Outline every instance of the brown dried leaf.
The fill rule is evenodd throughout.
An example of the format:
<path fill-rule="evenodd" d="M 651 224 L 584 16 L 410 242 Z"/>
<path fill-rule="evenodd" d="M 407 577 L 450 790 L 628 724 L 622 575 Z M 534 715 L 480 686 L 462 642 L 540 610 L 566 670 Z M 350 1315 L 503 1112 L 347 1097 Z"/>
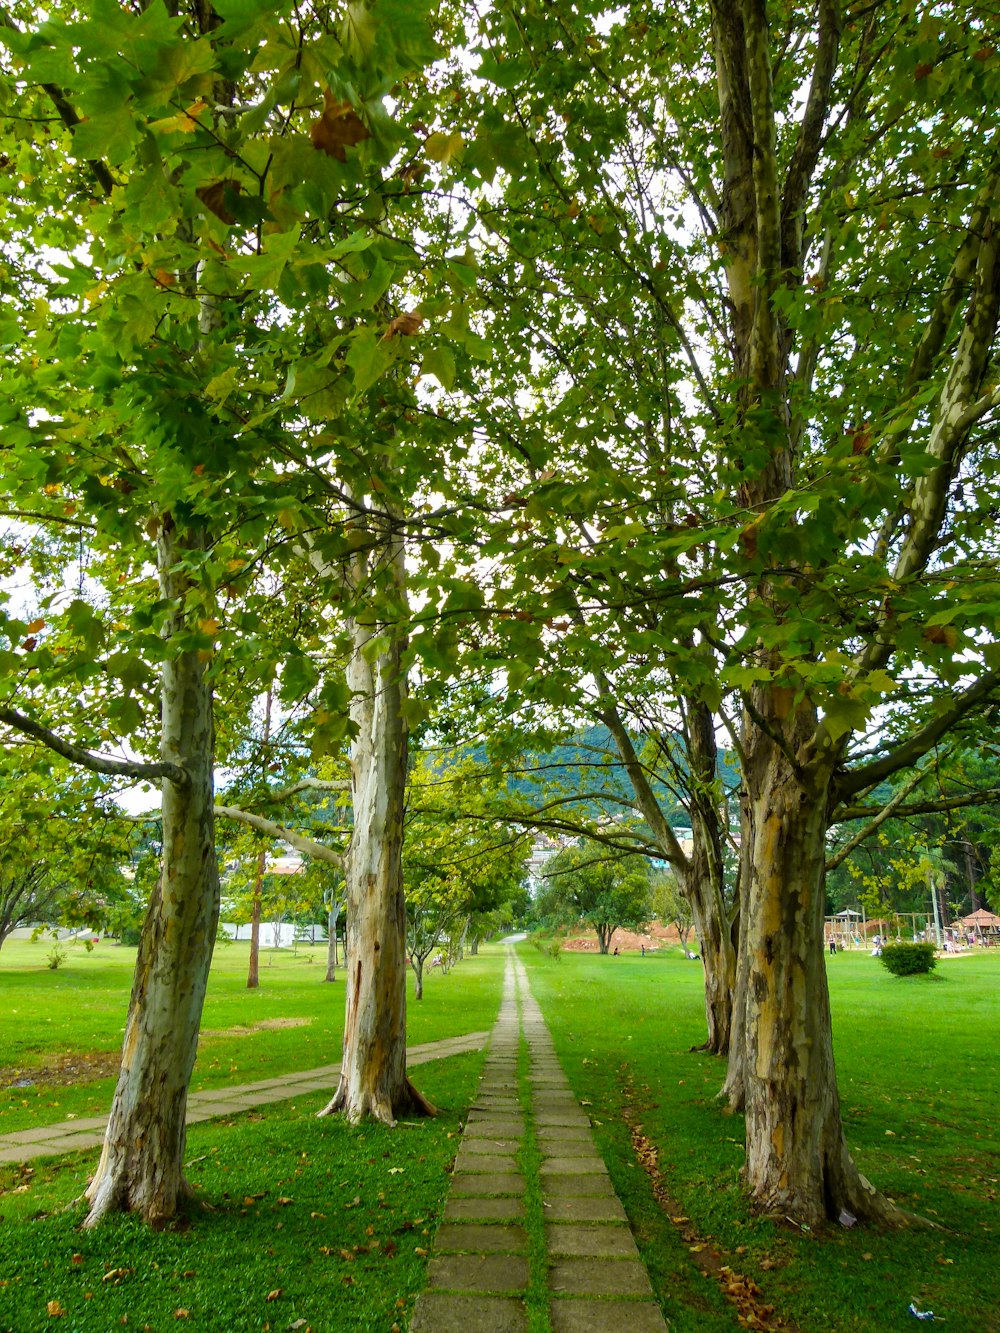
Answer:
<path fill-rule="evenodd" d="M 282 1288 L 277 1288 L 269 1292 L 265 1298 L 267 1302 L 273 1302 L 277 1300 L 281 1297 L 283 1290 Z"/>
<path fill-rule="evenodd" d="M 400 335 L 409 337 L 418 331 L 423 322 L 423 316 L 415 312 L 406 312 L 395 317 L 390 323 L 382 340 L 387 340 Z"/>
<path fill-rule="evenodd" d="M 66 1310 L 58 1300 L 50 1300 L 47 1304 L 47 1312 L 50 1317 L 60 1317 L 66 1315 Z"/>
<path fill-rule="evenodd" d="M 310 126 L 310 136 L 314 147 L 341 162 L 346 162 L 346 149 L 372 136 L 371 132 L 365 125 L 350 102 L 337 102 L 328 89 L 324 89 L 324 108 L 321 116 Z"/>
<path fill-rule="evenodd" d="M 242 187 L 238 181 L 232 179 L 219 181 L 207 186 L 200 187 L 195 191 L 196 195 L 214 215 L 228 225 L 232 225 L 237 220 L 226 204 L 225 199 L 227 189 L 233 195 L 240 194 Z"/>

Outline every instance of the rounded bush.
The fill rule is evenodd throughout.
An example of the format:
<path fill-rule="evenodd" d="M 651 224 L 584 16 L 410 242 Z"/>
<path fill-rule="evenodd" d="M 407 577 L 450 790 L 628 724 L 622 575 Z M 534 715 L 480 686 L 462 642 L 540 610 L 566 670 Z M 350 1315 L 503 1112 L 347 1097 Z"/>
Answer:
<path fill-rule="evenodd" d="M 900 943 L 884 946 L 881 955 L 881 962 L 893 975 L 904 976 L 928 973 L 936 966 L 935 946 L 927 941 L 922 943 Z"/>

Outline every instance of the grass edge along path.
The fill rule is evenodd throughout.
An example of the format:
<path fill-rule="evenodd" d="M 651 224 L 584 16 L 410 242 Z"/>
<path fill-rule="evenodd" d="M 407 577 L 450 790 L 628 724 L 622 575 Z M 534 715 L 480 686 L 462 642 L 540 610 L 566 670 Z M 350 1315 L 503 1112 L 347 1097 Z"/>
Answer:
<path fill-rule="evenodd" d="M 213 1091 L 189 1094 L 186 1121 L 188 1126 L 209 1120 L 233 1116 L 271 1103 L 285 1101 L 315 1092 L 330 1091 L 340 1076 L 340 1063 L 248 1084 L 234 1085 Z M 107 1120 L 105 1116 L 65 1121 L 0 1135 L 0 1164 L 13 1163 L 85 1150 L 102 1145 Z M 429 1061 L 480 1050 L 488 1034 L 478 1032 L 409 1048 L 407 1052 L 407 1066 L 416 1066 Z"/>
<path fill-rule="evenodd" d="M 327 1093 L 312 1094 L 191 1127 L 185 1171 L 208 1210 L 193 1209 L 189 1222 L 157 1233 L 130 1217 L 112 1216 L 94 1231 L 79 1231 L 83 1210 L 71 1206 L 84 1186 L 93 1160 L 80 1153 L 23 1167 L 24 1191 L 0 1197 L 0 1333 L 109 1333 L 121 1327 L 147 1333 L 186 1328 L 203 1333 L 277 1333 L 290 1327 L 308 1333 L 400 1333 L 426 1280 L 430 1239 L 445 1203 L 460 1129 L 480 1076 L 483 1057 L 481 1051 L 426 1063 L 421 1077 L 441 1114 L 391 1127 L 369 1123 L 355 1128 L 336 1117 L 317 1118 Z"/>
<path fill-rule="evenodd" d="M 637 1333 L 665 1333 L 666 1326 L 605 1167 L 594 1148 L 588 1119 L 571 1093 L 521 964 L 512 959 L 505 978 L 503 1003 L 474 1107 L 470 1111 L 443 1227 L 436 1238 L 427 1291 L 418 1298 L 411 1333 L 463 1333 L 471 1327 L 497 1333 L 619 1333 L 625 1326 Z M 515 980 L 520 999 L 520 1019 L 515 1004 Z"/>
<path fill-rule="evenodd" d="M 1000 1290 L 995 1278 L 996 1202 L 1000 1184 L 1000 1155 L 995 1108 L 1000 1102 L 1000 1070 L 992 1057 L 1000 1032 L 1000 959 L 977 960 L 942 972 L 942 979 L 892 979 L 870 957 L 838 958 L 829 963 L 838 1072 L 848 1140 L 861 1168 L 905 1207 L 943 1225 L 939 1233 L 913 1227 L 896 1232 L 831 1227 L 820 1237 L 804 1234 L 778 1219 L 751 1215 L 738 1180 L 743 1157 L 743 1119 L 726 1115 L 715 1097 L 723 1078 L 719 1060 L 692 1052 L 704 1024 L 700 969 L 679 958 L 544 957 L 529 946 L 520 948 L 574 1092 L 589 1107 L 595 1135 L 672 1328 L 682 1333 L 732 1329 L 743 1298 L 767 1328 L 800 1328 L 811 1333 L 863 1333 L 914 1326 L 910 1302 L 964 1333 L 1000 1333 Z M 653 1153 L 676 1213 L 659 1204 L 643 1153 Z M 720 1275 L 698 1272 L 694 1261 L 714 1249 Z"/>

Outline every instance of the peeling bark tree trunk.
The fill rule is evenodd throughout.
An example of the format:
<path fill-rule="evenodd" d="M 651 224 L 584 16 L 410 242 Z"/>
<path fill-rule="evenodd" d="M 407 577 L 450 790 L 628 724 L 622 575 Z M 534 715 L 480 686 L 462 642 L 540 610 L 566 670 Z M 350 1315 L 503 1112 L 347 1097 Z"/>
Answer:
<path fill-rule="evenodd" d="M 704 970 L 707 1040 L 700 1049 L 723 1056 L 729 1052 L 737 962 L 732 916 L 726 904 L 722 829 L 717 772 L 718 755 L 713 716 L 704 704 L 695 702 L 690 709 L 687 728 L 687 749 L 690 763 L 691 809 L 693 844 L 687 866 L 679 876 L 680 888 L 690 905 Z"/>
<path fill-rule="evenodd" d="M 338 963 L 337 930 L 340 904 L 334 895 L 331 901 L 328 917 L 328 944 L 326 974 L 324 980 L 328 982 L 336 981 L 336 971 Z"/>
<path fill-rule="evenodd" d="M 705 862 L 706 849 L 696 836 L 689 872 L 684 877 L 681 889 L 691 908 L 694 927 L 704 968 L 705 1004 L 707 1039 L 699 1049 L 722 1056 L 728 1053 L 730 1046 L 733 1004 L 737 966 L 736 952 L 720 886 L 715 882 L 710 868 Z"/>
<path fill-rule="evenodd" d="M 133 983 L 120 1072 L 98 1169 L 85 1194 L 91 1207 L 85 1225 L 92 1226 L 111 1210 L 134 1211 L 153 1224 L 169 1222 L 192 1191 L 183 1176 L 186 1103 L 219 916 L 219 881 L 214 839 L 213 798 L 214 735 L 212 690 L 197 652 L 170 653 L 162 668 L 162 757 L 178 765 L 188 775 L 186 784 L 164 781 L 162 797 L 163 858 L 160 878 L 146 914 Z M 184 605 L 188 577 L 174 568 L 189 550 L 204 550 L 204 539 L 177 531 L 170 515 L 162 516 L 157 548 L 163 600 Z M 185 628 L 179 614 L 164 632 L 167 638 Z"/>
<path fill-rule="evenodd" d="M 826 837 L 829 821 L 831 770 L 826 761 L 793 765 L 797 744 L 816 732 L 816 716 L 804 705 L 798 718 L 770 717 L 775 731 L 781 726 L 788 753 L 759 731 L 749 752 L 746 778 L 752 810 L 752 876 L 746 901 L 746 1043 L 744 1071 L 748 1150 L 744 1176 L 755 1207 L 812 1227 L 837 1218 L 843 1210 L 864 1221 L 900 1221 L 900 1213 L 858 1172 L 843 1138 L 833 1053 L 831 1018 L 823 942 Z M 782 703 L 788 691 L 760 691 Z"/>
<path fill-rule="evenodd" d="M 259 950 L 263 879 L 266 863 L 266 854 L 263 849 L 259 854 L 256 872 L 251 911 L 251 935 L 248 968 L 247 989 L 259 988 Z"/>
<path fill-rule="evenodd" d="M 407 688 L 401 656 L 406 643 L 399 625 L 406 601 L 402 542 L 393 534 L 377 535 L 374 545 L 394 581 L 394 599 L 381 630 L 388 644 L 370 661 L 374 628 L 352 621 L 353 650 L 348 670 L 352 718 L 358 729 L 352 750 L 353 831 L 345 863 L 347 899 L 346 1010 L 342 1069 L 337 1092 L 319 1115 L 341 1112 L 354 1124 L 369 1117 L 391 1125 L 403 1113 L 433 1113 L 433 1108 L 415 1089 L 406 1076 L 406 928 L 401 859 L 408 746 L 404 707 Z M 377 563 L 373 555 L 371 562 L 360 556 L 353 580 L 355 590 L 366 589 L 368 569 Z"/>

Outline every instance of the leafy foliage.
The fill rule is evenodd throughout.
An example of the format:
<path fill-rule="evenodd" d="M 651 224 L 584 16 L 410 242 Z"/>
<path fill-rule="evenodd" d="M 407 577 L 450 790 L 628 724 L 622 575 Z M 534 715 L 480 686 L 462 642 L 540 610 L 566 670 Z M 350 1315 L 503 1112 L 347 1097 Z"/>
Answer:
<path fill-rule="evenodd" d="M 649 865 L 645 858 L 634 856 L 606 856 L 600 848 L 582 841 L 557 853 L 546 865 L 547 885 L 536 901 L 535 910 L 540 922 L 551 924 L 568 924 L 585 923 L 596 929 L 601 953 L 607 953 L 614 930 L 620 927 L 634 928 L 645 927 L 652 914 L 652 904 Z"/>
<path fill-rule="evenodd" d="M 929 973 L 936 965 L 935 946 L 929 942 L 901 942 L 883 946 L 880 960 L 885 968 L 895 976 L 905 976 Z"/>

